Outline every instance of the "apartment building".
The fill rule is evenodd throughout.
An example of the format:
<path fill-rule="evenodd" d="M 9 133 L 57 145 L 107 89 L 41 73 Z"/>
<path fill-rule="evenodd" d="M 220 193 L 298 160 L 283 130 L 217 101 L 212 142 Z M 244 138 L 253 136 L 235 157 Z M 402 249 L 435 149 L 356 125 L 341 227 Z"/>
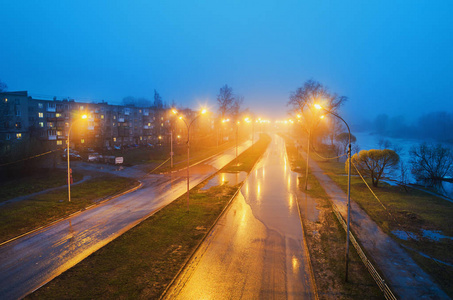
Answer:
<path fill-rule="evenodd" d="M 169 143 L 172 135 L 175 140 L 182 140 L 186 132 L 185 126 L 173 115 L 169 109 L 159 109 L 152 107 L 141 107 L 118 105 L 111 105 L 106 102 L 94 103 L 77 102 L 71 99 L 53 100 L 36 99 L 29 96 L 27 91 L 0 93 L 0 150 L 4 153 L 11 150 L 13 146 L 23 142 L 32 140 L 39 143 L 49 150 L 64 147 L 70 131 L 71 146 L 80 147 L 94 147 L 107 149 L 118 148 L 131 145 L 160 145 Z M 196 114 L 188 108 L 182 111 L 189 118 Z M 205 121 L 203 131 L 210 130 Z M 86 115 L 87 119 L 82 119 L 81 115 Z M 201 130 L 195 127 L 194 131 Z"/>

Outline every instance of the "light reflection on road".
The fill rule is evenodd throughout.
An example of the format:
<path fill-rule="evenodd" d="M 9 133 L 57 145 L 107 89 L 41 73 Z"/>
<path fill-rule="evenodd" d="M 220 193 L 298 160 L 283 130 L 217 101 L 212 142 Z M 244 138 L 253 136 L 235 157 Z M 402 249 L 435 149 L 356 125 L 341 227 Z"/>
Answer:
<path fill-rule="evenodd" d="M 16 299 L 24 296 L 76 264 L 150 215 L 171 202 L 186 192 L 186 172 L 183 170 L 177 173 L 162 175 L 149 175 L 142 179 L 143 184 L 142 188 L 99 205 L 57 223 L 51 226 L 11 242 L 0 247 L 0 299 Z M 235 158 L 235 147 L 220 155 L 212 158 L 200 165 L 192 167 L 190 171 L 191 175 L 190 182 L 192 187 L 199 183 Z M 241 153 L 252 143 L 246 142 L 237 149 Z"/>
<path fill-rule="evenodd" d="M 295 299 L 314 299 L 305 250 L 303 246 L 303 235 L 298 210 L 294 202 L 300 195 L 297 186 L 297 174 L 290 171 L 285 164 L 287 160 L 284 142 L 279 136 L 273 136 L 273 141 L 262 159 L 248 177 L 240 193 L 220 220 L 166 296 L 167 299 L 272 299 L 276 298 Z"/>

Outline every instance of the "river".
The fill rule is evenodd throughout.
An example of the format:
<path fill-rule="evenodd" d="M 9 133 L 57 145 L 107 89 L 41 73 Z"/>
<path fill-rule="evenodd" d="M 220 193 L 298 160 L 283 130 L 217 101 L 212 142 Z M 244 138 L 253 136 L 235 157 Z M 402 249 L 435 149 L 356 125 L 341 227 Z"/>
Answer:
<path fill-rule="evenodd" d="M 416 183 L 410 171 L 410 162 L 409 164 L 410 156 L 409 152 L 412 146 L 416 146 L 426 141 L 425 140 L 415 139 L 396 138 L 378 135 L 376 134 L 371 134 L 368 132 L 354 132 L 353 135 L 356 136 L 357 140 L 356 144 L 358 145 L 360 150 L 380 149 L 380 140 L 386 140 L 390 142 L 392 146 L 390 147 L 391 149 L 395 146 L 402 148 L 398 153 L 400 156 L 400 158 L 405 164 L 408 168 L 408 181 L 411 183 Z M 453 183 L 449 182 L 443 181 L 441 186 L 437 188 L 437 192 L 450 198 L 453 198 Z M 392 179 L 400 181 L 401 173 L 398 169 L 394 174 Z M 438 142 L 431 140 L 425 142 L 432 143 L 436 144 Z M 444 146 L 452 147 L 452 145 L 444 144 Z"/>

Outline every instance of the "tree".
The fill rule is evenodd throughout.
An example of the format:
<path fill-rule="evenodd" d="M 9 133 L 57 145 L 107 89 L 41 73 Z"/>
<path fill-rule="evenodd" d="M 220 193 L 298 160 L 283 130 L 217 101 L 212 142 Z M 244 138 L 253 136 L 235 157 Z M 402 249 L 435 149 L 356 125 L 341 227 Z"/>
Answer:
<path fill-rule="evenodd" d="M 220 88 L 219 93 L 217 97 L 217 101 L 219 108 L 219 112 L 221 120 L 228 116 L 234 119 L 238 116 L 241 104 L 243 103 L 243 96 L 235 96 L 233 93 L 233 89 L 226 84 Z"/>
<path fill-rule="evenodd" d="M 431 185 L 439 184 L 447 175 L 453 175 L 453 153 L 451 149 L 443 146 L 441 144 L 433 145 L 428 145 L 427 143 L 423 143 L 417 146 L 413 146 L 409 151 L 410 155 L 411 172 L 417 181 L 422 181 Z"/>
<path fill-rule="evenodd" d="M 335 140 L 341 145 L 342 153 L 347 153 L 347 149 L 349 142 L 349 133 L 346 132 L 338 134 L 335 138 Z M 355 143 L 357 139 L 356 138 L 355 136 L 351 134 L 351 144 Z"/>
<path fill-rule="evenodd" d="M 375 149 L 369 150 L 363 150 L 358 153 L 352 156 L 352 162 L 363 176 L 371 178 L 373 187 L 378 187 L 380 179 L 385 177 L 397 168 L 400 160 L 399 155 L 395 151 L 388 149 L 379 150 Z M 348 161 L 346 161 L 346 172 L 348 167 Z"/>
<path fill-rule="evenodd" d="M 161 97 L 159 93 L 155 90 L 154 91 L 154 104 L 153 106 L 159 109 L 162 109 L 164 105 L 163 104 L 162 98 Z"/>
<path fill-rule="evenodd" d="M 233 94 L 233 89 L 226 84 L 221 87 L 217 96 L 217 103 L 219 106 L 219 113 L 221 120 L 229 116 L 233 118 L 237 117 L 241 105 L 244 100 L 243 97 L 238 97 Z"/>
<path fill-rule="evenodd" d="M 5 83 L 0 80 L 0 92 L 5 92 L 7 89 L 9 87 L 5 84 L 7 83 Z"/>

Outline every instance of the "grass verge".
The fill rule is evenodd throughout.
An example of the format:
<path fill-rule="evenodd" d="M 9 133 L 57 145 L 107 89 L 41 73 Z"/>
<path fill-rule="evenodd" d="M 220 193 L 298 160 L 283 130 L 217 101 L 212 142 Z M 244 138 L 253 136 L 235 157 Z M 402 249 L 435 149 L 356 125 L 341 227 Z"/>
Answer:
<path fill-rule="evenodd" d="M 351 180 L 351 198 L 388 234 L 397 242 L 405 246 L 409 253 L 418 265 L 431 275 L 440 286 L 449 296 L 453 298 L 453 286 L 450 281 L 453 276 L 453 267 L 435 261 L 420 254 L 424 254 L 452 265 L 453 261 L 453 255 L 451 251 L 453 247 L 453 240 L 448 238 L 432 239 L 423 234 L 427 232 L 436 232 L 449 237 L 453 237 L 453 203 L 447 201 L 422 191 L 411 188 L 405 189 L 398 186 L 392 186 L 382 181 L 378 188 L 372 188 L 385 207 L 385 208 L 377 201 L 360 178 L 355 176 Z M 347 188 L 347 179 L 344 167 L 344 163 L 323 161 L 318 161 L 318 165 L 346 192 Z M 405 231 L 417 238 L 407 238 Z M 398 230 L 401 234 L 398 238 L 395 234 Z"/>
<path fill-rule="evenodd" d="M 13 198 L 38 192 L 47 189 L 67 185 L 67 171 L 63 169 L 55 169 L 53 170 L 43 170 L 38 174 L 18 179 L 9 180 L 1 183 L 0 186 L 0 203 L 8 200 Z M 84 177 L 79 173 L 74 171 L 73 177 L 74 183 L 80 180 Z"/>
<path fill-rule="evenodd" d="M 213 187 L 206 191 L 199 190 L 209 179 L 208 179 L 190 191 L 190 212 L 186 212 L 186 195 L 183 195 L 138 225 L 82 261 L 27 297 L 29 299 L 90 299 L 94 298 L 111 299 L 123 299 L 127 298 L 138 299 L 155 299 L 160 296 L 202 239 L 238 188 L 225 185 Z M 253 156 L 248 156 L 245 152 L 239 156 L 237 162 L 245 166 L 249 160 L 256 162 L 266 150 L 268 143 L 255 144 Z"/>
<path fill-rule="evenodd" d="M 68 202 L 67 188 L 63 188 L 55 190 L 16 202 L 6 204 L 1 207 L 0 212 L 0 243 L 10 239 L 69 215 L 95 203 L 105 197 L 118 193 L 138 184 L 137 180 L 110 175 L 104 175 L 79 184 L 71 187 L 71 202 Z"/>
<path fill-rule="evenodd" d="M 302 219 L 307 243 L 320 299 L 384 299 L 384 296 L 366 269 L 353 247 L 350 248 L 349 281 L 345 283 L 345 251 L 346 235 L 335 215 L 329 198 L 317 180 L 309 171 L 308 182 L 309 189 L 307 192 L 306 198 L 298 199 L 302 212 Z M 306 162 L 302 158 L 298 156 L 297 151 L 291 139 L 285 138 L 288 156 L 293 170 L 305 170 Z M 301 202 L 315 201 L 318 217 L 315 221 L 303 211 L 304 204 Z M 304 193 L 305 181 L 305 171 L 299 178 L 299 184 L 300 188 Z"/>

